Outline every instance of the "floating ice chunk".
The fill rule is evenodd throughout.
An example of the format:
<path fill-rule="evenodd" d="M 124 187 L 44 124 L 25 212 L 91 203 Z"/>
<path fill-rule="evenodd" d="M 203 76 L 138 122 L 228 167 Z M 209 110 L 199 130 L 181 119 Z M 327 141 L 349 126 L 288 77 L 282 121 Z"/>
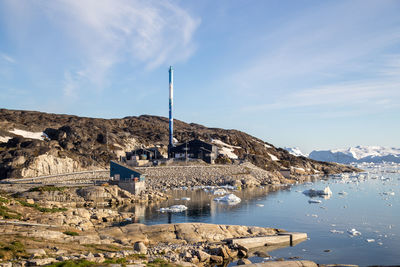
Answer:
<path fill-rule="evenodd" d="M 220 202 L 224 202 L 228 204 L 237 204 L 241 202 L 241 199 L 235 195 L 234 194 L 230 194 L 228 195 L 224 195 L 226 196 L 214 198 L 214 201 Z"/>
<path fill-rule="evenodd" d="M 332 195 L 332 191 L 330 189 L 328 185 L 324 190 L 319 190 L 311 189 L 303 191 L 303 194 L 313 197 L 314 196 L 328 196 Z"/>
<path fill-rule="evenodd" d="M 334 229 L 329 231 L 332 233 L 343 234 L 344 234 L 344 231 L 337 230 Z"/>
<path fill-rule="evenodd" d="M 212 191 L 213 195 L 223 195 L 227 194 L 227 191 L 224 189 L 217 189 Z"/>
<path fill-rule="evenodd" d="M 260 207 L 264 207 L 264 204 L 256 204 L 256 206 Z"/>
<path fill-rule="evenodd" d="M 319 215 L 313 214 L 310 216 L 317 218 L 318 216 Z"/>
<path fill-rule="evenodd" d="M 190 201 L 190 198 L 188 197 L 182 197 L 181 200 L 188 201 Z"/>
<path fill-rule="evenodd" d="M 366 240 L 368 243 L 375 242 L 375 239 L 366 239 Z"/>
<path fill-rule="evenodd" d="M 381 246 L 384 244 L 381 242 L 376 243 Z"/>
<path fill-rule="evenodd" d="M 309 199 L 308 202 L 311 203 L 322 203 L 322 201 L 321 200 Z"/>
<path fill-rule="evenodd" d="M 165 212 L 180 212 L 184 211 L 188 209 L 185 205 L 173 205 L 173 206 L 165 208 L 160 208 L 159 211 L 164 213 Z"/>
<path fill-rule="evenodd" d="M 347 233 L 351 235 L 352 236 L 357 236 L 361 235 L 361 232 L 360 232 L 353 228 L 353 229 L 347 231 Z"/>
<path fill-rule="evenodd" d="M 383 192 L 384 195 L 389 195 L 394 196 L 395 194 L 396 193 L 392 191 L 390 192 Z"/>

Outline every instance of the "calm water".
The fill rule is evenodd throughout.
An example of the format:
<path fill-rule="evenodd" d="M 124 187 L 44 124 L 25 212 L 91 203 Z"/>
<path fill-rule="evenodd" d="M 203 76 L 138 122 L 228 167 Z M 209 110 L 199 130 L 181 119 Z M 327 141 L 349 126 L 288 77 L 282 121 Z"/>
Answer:
<path fill-rule="evenodd" d="M 341 179 L 332 179 L 278 189 L 259 188 L 249 191 L 234 191 L 233 193 L 242 199 L 242 203 L 232 206 L 213 201 L 214 196 L 201 190 L 174 190 L 175 199 L 157 206 L 147 207 L 137 206 L 131 209 L 139 215 L 139 223 L 152 224 L 186 222 L 200 222 L 220 224 L 252 225 L 256 226 L 280 228 L 290 231 L 306 232 L 310 239 L 295 246 L 274 251 L 269 253 L 274 258 L 287 258 L 297 256 L 303 259 L 312 260 L 318 263 L 342 263 L 364 265 L 372 265 L 376 264 L 389 265 L 400 264 L 400 165 L 370 166 L 360 166 L 368 172 L 364 181 L 359 177 L 353 177 Z M 317 198 L 323 202 L 315 205 L 308 202 L 310 198 L 301 193 L 308 188 L 323 189 L 328 185 L 333 193 L 329 199 Z M 162 213 L 157 210 L 162 207 L 167 207 L 176 204 L 185 204 L 189 209 L 179 213 Z M 354 228 L 362 234 L 359 236 L 351 236 L 346 232 Z M 253 263 L 265 260 L 261 258 L 252 258 Z M 347 195 L 339 195 L 341 191 L 346 191 Z M 188 196 L 190 201 L 180 199 Z M 367 242 L 367 239 L 374 239 L 374 242 Z"/>

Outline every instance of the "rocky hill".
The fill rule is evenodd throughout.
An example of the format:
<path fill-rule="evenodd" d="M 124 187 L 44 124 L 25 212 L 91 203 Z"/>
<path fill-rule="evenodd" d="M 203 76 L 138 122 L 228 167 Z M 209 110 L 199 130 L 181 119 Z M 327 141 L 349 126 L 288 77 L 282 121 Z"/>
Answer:
<path fill-rule="evenodd" d="M 127 151 L 141 147 L 157 146 L 166 153 L 168 141 L 168 119 L 163 117 L 144 115 L 137 117 L 127 117 L 120 119 L 104 119 L 45 113 L 41 112 L 0 109 L 0 178 L 17 177 L 32 177 L 42 175 L 106 168 L 112 159 L 117 159 Z M 291 155 L 286 150 L 278 148 L 257 138 L 240 131 L 215 128 L 209 128 L 193 123 L 189 124 L 175 119 L 174 124 L 174 137 L 180 142 L 198 138 L 209 142 L 213 141 L 218 145 L 230 151 L 240 159 L 248 160 L 255 165 L 269 171 L 277 171 L 282 167 L 291 168 L 292 173 L 306 174 L 346 172 L 356 170 L 353 168 L 332 163 L 321 162 Z"/>

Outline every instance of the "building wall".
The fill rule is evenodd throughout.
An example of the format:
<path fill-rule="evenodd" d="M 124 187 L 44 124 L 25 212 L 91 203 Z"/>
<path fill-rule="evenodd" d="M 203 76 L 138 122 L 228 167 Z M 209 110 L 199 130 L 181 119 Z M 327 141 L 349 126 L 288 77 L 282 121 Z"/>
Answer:
<path fill-rule="evenodd" d="M 118 186 L 123 189 L 131 193 L 132 194 L 139 194 L 146 189 L 145 182 L 145 181 L 124 180 L 123 180 L 121 180 L 118 182 Z"/>

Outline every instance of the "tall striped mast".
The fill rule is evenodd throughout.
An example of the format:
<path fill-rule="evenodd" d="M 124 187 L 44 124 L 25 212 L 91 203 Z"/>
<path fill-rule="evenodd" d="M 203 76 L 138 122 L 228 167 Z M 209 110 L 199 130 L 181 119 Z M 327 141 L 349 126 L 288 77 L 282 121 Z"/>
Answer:
<path fill-rule="evenodd" d="M 169 141 L 168 150 L 169 150 L 174 146 L 173 141 L 173 114 L 172 116 L 173 108 L 173 68 L 174 67 L 170 66 L 169 71 Z"/>

